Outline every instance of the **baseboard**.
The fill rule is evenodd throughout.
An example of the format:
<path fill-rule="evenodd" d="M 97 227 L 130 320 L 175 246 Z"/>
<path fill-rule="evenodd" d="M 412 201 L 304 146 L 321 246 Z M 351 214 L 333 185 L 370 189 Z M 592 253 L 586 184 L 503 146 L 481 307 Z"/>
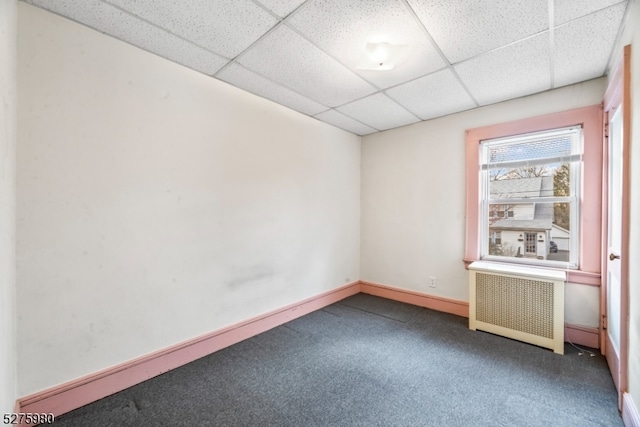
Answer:
<path fill-rule="evenodd" d="M 423 307 L 464 317 L 469 317 L 469 306 L 468 302 L 440 297 L 421 293 L 372 282 L 360 281 L 360 292 L 393 300 Z"/>
<path fill-rule="evenodd" d="M 440 297 L 366 281 L 357 281 L 271 312 L 199 337 L 62 384 L 16 400 L 15 412 L 44 413 L 52 413 L 58 416 L 118 392 L 222 349 L 361 292 L 372 295 L 464 317 L 469 317 L 469 302 Z M 598 349 L 598 328 L 588 328 L 572 325 L 565 325 L 565 337 L 569 337 L 573 343 Z M 633 405 L 634 415 L 638 416 Z"/>
<path fill-rule="evenodd" d="M 19 399 L 16 403 L 19 412 L 42 413 L 51 413 L 58 416 L 115 393 L 227 347 L 339 301 L 360 291 L 360 283 L 357 281 L 274 311 L 173 346 L 45 390 Z"/>
<path fill-rule="evenodd" d="M 640 427 L 640 415 L 632 397 L 629 393 L 624 393 L 623 395 L 622 416 L 625 427 Z"/>
<path fill-rule="evenodd" d="M 372 282 L 360 281 L 360 292 L 419 306 L 464 317 L 469 317 L 469 303 L 465 301 L 455 300 L 421 293 Z M 598 328 L 591 328 L 575 325 L 565 323 L 564 332 L 566 341 L 576 344 L 592 348 L 599 348 L 599 332 Z"/>
<path fill-rule="evenodd" d="M 202 336 L 82 377 L 16 400 L 16 412 L 43 413 L 51 413 L 58 416 L 152 378 L 290 321 L 361 292 L 461 316 L 468 317 L 468 303 L 419 293 L 370 282 L 357 281 L 266 314 L 210 333 Z"/>
<path fill-rule="evenodd" d="M 575 344 L 597 349 L 600 348 L 600 342 L 599 340 L 600 332 L 598 328 L 589 328 L 565 323 L 564 331 L 565 341 Z"/>

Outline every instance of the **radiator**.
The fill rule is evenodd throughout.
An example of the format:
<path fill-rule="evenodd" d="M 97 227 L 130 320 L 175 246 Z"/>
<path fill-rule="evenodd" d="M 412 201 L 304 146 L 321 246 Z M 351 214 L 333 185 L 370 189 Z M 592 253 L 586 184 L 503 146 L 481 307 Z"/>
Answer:
<path fill-rule="evenodd" d="M 564 284 L 566 280 L 566 273 L 561 271 L 547 270 L 522 266 L 506 265 L 478 261 L 469 265 L 469 328 L 473 330 L 481 330 L 551 349 L 556 353 L 564 354 Z"/>

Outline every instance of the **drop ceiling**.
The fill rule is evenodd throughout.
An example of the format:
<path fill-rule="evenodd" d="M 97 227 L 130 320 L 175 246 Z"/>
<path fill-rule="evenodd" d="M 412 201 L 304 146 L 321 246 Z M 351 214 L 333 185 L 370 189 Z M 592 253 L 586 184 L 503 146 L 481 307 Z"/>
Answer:
<path fill-rule="evenodd" d="M 29 3 L 63 16 L 138 47 L 358 135 L 364 135 L 600 77 L 607 73 L 615 43 L 623 25 L 628 0 L 237 0 L 24 0 Z M 404 46 L 403 55 L 393 69 L 385 71 L 359 69 L 368 44 L 381 42 Z"/>

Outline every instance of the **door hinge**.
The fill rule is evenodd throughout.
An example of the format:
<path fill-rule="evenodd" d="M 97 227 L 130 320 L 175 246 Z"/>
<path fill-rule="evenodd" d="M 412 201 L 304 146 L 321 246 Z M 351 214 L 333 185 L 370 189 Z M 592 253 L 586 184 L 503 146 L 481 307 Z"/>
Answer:
<path fill-rule="evenodd" d="M 602 315 L 601 318 L 601 325 L 602 329 L 607 329 L 607 319 L 606 315 Z"/>
<path fill-rule="evenodd" d="M 609 124 L 610 123 L 606 122 L 604 124 L 604 137 L 607 138 L 609 137 Z"/>

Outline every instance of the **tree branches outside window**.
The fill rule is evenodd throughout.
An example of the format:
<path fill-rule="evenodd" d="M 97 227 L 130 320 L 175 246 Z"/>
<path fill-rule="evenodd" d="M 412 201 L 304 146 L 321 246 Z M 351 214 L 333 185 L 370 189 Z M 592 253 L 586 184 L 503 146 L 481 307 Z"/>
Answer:
<path fill-rule="evenodd" d="M 568 163 L 564 163 L 554 171 L 554 196 L 566 197 L 570 196 L 570 167 Z M 567 230 L 570 230 L 570 205 L 567 203 L 554 203 L 554 224 Z"/>

